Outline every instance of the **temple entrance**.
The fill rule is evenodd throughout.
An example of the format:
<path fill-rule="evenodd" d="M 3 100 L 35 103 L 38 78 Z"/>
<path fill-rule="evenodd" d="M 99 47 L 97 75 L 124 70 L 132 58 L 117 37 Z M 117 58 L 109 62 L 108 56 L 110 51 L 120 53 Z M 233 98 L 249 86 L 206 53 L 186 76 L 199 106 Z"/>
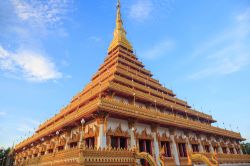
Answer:
<path fill-rule="evenodd" d="M 151 140 L 141 139 L 139 139 L 139 151 L 141 152 L 145 152 L 151 155 L 152 153 Z M 142 166 L 148 166 L 149 164 L 145 159 L 141 159 L 140 161 Z"/>

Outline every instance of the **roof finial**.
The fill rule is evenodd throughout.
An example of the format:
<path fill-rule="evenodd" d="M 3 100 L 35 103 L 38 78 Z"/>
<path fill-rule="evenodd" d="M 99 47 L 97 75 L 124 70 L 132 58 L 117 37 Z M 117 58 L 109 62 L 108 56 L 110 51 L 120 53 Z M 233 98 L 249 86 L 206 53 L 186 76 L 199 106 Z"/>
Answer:
<path fill-rule="evenodd" d="M 120 0 L 118 0 L 117 4 L 117 8 L 120 8 Z"/>
<path fill-rule="evenodd" d="M 119 45 L 121 45 L 128 49 L 132 51 L 132 47 L 128 40 L 127 40 L 126 36 L 126 32 L 123 26 L 123 20 L 122 22 L 120 7 L 121 7 L 120 0 L 118 0 L 117 5 L 116 22 L 116 26 L 114 32 L 114 36 L 112 41 L 108 50 L 109 52 L 113 49 Z"/>

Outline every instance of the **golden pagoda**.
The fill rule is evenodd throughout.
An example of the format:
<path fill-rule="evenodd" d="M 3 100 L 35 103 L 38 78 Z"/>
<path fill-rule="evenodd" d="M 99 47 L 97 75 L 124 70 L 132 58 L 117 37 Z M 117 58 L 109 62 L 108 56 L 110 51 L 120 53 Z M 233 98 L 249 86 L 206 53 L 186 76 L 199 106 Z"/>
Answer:
<path fill-rule="evenodd" d="M 225 163 L 237 163 L 237 165 L 250 163 L 250 156 L 243 155 L 240 142 L 244 140 L 239 133 L 234 132 L 212 126 L 212 122 L 216 122 L 211 115 L 202 113 L 190 107 L 187 102 L 177 98 L 173 91 L 166 88 L 159 83 L 137 58 L 133 52 L 133 48 L 126 36 L 126 32 L 123 26 L 120 9 L 120 3 L 118 0 L 116 19 L 116 25 L 113 39 L 108 49 L 108 54 L 103 63 L 98 70 L 93 76 L 90 83 L 81 92 L 74 96 L 70 103 L 56 115 L 39 126 L 34 135 L 16 145 L 14 150 L 15 152 L 15 166 L 57 166 L 114 165 L 126 165 L 161 166 L 165 165 L 170 166 L 180 165 L 205 164 L 213 166 Z"/>

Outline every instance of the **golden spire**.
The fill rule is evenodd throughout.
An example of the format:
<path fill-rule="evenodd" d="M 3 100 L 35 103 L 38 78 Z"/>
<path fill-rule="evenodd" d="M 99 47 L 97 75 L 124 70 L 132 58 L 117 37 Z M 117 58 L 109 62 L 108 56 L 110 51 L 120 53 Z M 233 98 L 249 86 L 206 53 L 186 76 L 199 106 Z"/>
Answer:
<path fill-rule="evenodd" d="M 124 28 L 123 27 L 123 22 L 121 17 L 120 6 L 121 6 L 120 4 L 120 0 L 118 0 L 117 7 L 116 22 L 116 26 L 114 32 L 114 36 L 112 41 L 109 47 L 108 52 L 115 48 L 116 46 L 121 45 L 132 51 L 133 50 L 132 46 L 128 40 L 127 40 L 126 36 L 126 32 Z"/>

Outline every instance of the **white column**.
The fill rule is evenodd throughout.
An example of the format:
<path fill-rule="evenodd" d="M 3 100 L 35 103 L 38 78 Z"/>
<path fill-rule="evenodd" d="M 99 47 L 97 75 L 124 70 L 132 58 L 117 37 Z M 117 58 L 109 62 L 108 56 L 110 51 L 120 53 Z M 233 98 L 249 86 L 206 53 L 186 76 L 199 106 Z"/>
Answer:
<path fill-rule="evenodd" d="M 211 141 L 209 141 L 209 148 L 211 153 L 214 153 L 214 149 L 212 145 Z"/>
<path fill-rule="evenodd" d="M 174 137 L 174 135 L 171 135 L 170 137 L 172 144 L 171 142 L 172 148 L 171 148 L 173 156 L 175 160 L 175 164 L 178 165 L 180 165 L 179 157 L 176 143 Z"/>
<path fill-rule="evenodd" d="M 234 154 L 238 154 L 237 153 L 235 146 L 233 146 L 233 147 Z"/>
<path fill-rule="evenodd" d="M 193 150 L 188 137 L 186 139 L 187 145 L 187 149 L 188 147 L 187 153 L 192 152 L 193 152 Z"/>
<path fill-rule="evenodd" d="M 128 119 L 128 126 L 130 134 L 130 149 L 136 148 L 137 145 L 136 144 L 135 133 L 134 135 L 135 130 L 135 126 L 133 125 L 135 125 L 135 121 L 132 119 Z"/>
<path fill-rule="evenodd" d="M 85 135 L 84 137 L 85 131 L 85 126 L 84 122 L 85 124 L 85 120 L 81 127 L 80 137 L 79 144 L 79 148 L 84 148 L 85 147 L 85 143 L 84 139 Z"/>
<path fill-rule="evenodd" d="M 222 154 L 223 152 L 221 145 L 219 145 L 218 148 L 218 153 Z"/>
<path fill-rule="evenodd" d="M 130 130 L 130 147 L 131 149 L 135 147 L 136 147 L 136 142 L 134 133 L 134 129 L 135 131 L 134 127 L 131 127 Z"/>
<path fill-rule="evenodd" d="M 198 139 L 199 145 L 199 152 L 202 153 L 204 152 L 204 149 L 200 139 Z"/>
<path fill-rule="evenodd" d="M 154 147 L 155 154 L 156 162 L 158 166 L 161 166 L 159 159 L 159 146 L 157 138 L 156 134 L 157 136 L 156 132 L 153 132 L 152 135 L 153 135 Z"/>
<path fill-rule="evenodd" d="M 101 123 L 99 125 L 99 135 L 97 141 L 97 147 L 100 148 L 105 148 L 106 146 L 106 134 L 104 132 L 104 125 L 105 124 Z"/>
<path fill-rule="evenodd" d="M 243 152 L 241 146 L 240 147 L 240 154 L 243 155 Z"/>
<path fill-rule="evenodd" d="M 69 147 L 68 143 L 71 136 L 71 131 L 66 131 L 65 136 L 65 138 L 66 140 L 64 149 L 66 150 L 70 148 Z"/>
<path fill-rule="evenodd" d="M 229 147 L 228 146 L 226 147 L 227 153 L 227 154 L 231 154 Z"/>

